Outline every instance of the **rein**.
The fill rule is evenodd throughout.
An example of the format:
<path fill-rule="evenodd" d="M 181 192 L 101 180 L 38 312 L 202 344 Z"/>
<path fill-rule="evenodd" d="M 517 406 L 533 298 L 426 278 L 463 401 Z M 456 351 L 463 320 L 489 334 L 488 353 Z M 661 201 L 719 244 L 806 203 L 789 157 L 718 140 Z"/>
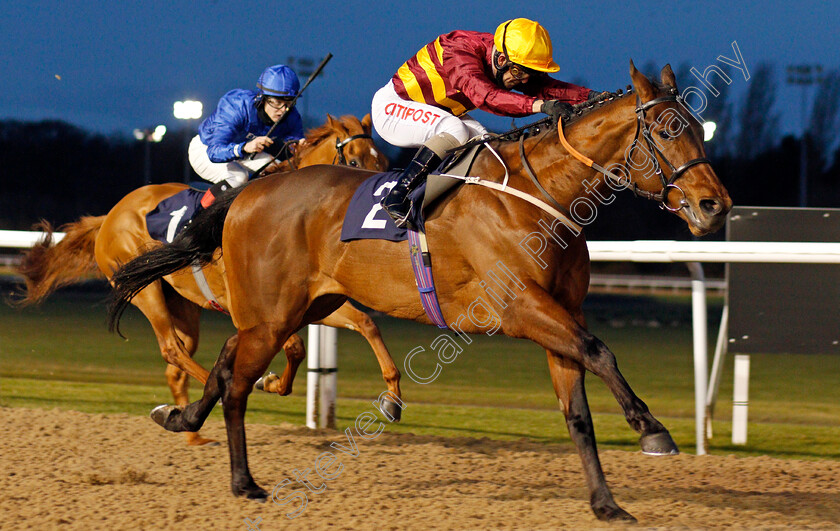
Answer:
<path fill-rule="evenodd" d="M 685 192 L 674 182 L 692 167 L 701 164 L 712 164 L 708 158 L 702 157 L 690 160 L 676 169 L 653 141 L 649 127 L 645 119 L 645 111 L 659 104 L 669 102 L 683 102 L 674 88 L 671 93 L 642 104 L 638 96 L 635 112 L 637 116 L 636 131 L 630 153 L 636 149 L 641 134 L 654 156 L 655 173 L 659 176 L 663 186 L 662 191 L 655 193 L 640 189 L 636 183 L 619 176 L 595 162 L 572 147 L 564 136 L 562 122 L 558 122 L 557 126 L 559 141 L 570 154 L 585 165 L 602 174 L 620 186 L 628 189 L 637 196 L 658 202 L 660 207 L 674 213 L 689 206 Z M 524 147 L 524 141 L 529 132 L 539 131 L 539 127 L 550 123 L 551 118 L 545 118 L 537 122 L 500 134 L 486 134 L 448 151 L 453 153 L 470 148 L 477 144 L 483 144 L 490 149 L 490 140 L 518 140 L 520 157 L 525 171 L 540 193 L 548 200 L 549 204 L 519 190 L 474 176 L 464 177 L 445 174 L 440 175 L 462 180 L 469 184 L 476 184 L 513 195 L 529 202 L 552 215 L 566 225 L 580 230 L 580 226 L 572 221 L 570 213 L 549 194 L 540 183 L 527 158 Z M 667 203 L 667 196 L 671 188 L 678 190 L 682 195 L 678 208 L 671 208 Z M 659 162 L 659 156 L 671 170 L 670 178 L 666 178 Z M 507 171 L 507 167 L 499 156 L 491 149 Z"/>
<path fill-rule="evenodd" d="M 335 164 L 337 160 L 339 165 L 348 165 L 343 150 L 344 147 L 352 141 L 358 139 L 372 139 L 371 135 L 367 134 L 359 134 L 350 136 L 343 140 L 336 138 L 336 154 L 333 159 L 332 164 Z M 271 164 L 275 162 L 277 157 L 275 157 L 252 175 L 250 178 L 255 178 L 266 168 Z M 287 159 L 291 170 L 296 170 L 298 169 L 295 163 L 295 155 Z M 288 149 L 289 146 L 297 141 L 292 140 L 288 140 L 278 154 Z"/>

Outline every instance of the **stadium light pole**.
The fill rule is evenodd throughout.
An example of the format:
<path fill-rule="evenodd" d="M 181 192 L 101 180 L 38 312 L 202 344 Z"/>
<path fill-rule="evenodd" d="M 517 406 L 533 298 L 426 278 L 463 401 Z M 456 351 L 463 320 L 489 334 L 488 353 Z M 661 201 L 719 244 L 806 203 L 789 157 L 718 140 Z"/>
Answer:
<path fill-rule="evenodd" d="M 187 125 L 186 128 L 184 157 L 183 180 L 185 183 L 189 182 L 189 158 L 188 154 L 189 144 L 192 137 L 192 131 L 190 125 L 190 120 L 195 120 L 201 118 L 203 111 L 203 105 L 200 101 L 192 100 L 186 100 L 184 101 L 176 101 L 173 106 L 173 114 L 176 119 L 184 120 Z"/>
<path fill-rule="evenodd" d="M 801 87 L 801 136 L 800 159 L 799 194 L 799 206 L 803 207 L 807 206 L 807 142 L 806 138 L 807 128 L 806 120 L 807 114 L 807 90 L 811 85 L 821 83 L 824 78 L 822 74 L 824 68 L 819 64 L 801 64 L 787 66 L 787 84 Z"/>
<path fill-rule="evenodd" d="M 144 143 L 144 174 L 143 185 L 151 184 L 151 170 L 150 149 L 151 143 L 157 143 L 161 142 L 166 132 L 166 127 L 163 125 L 159 125 L 153 129 L 134 129 L 133 134 L 135 139 Z"/>

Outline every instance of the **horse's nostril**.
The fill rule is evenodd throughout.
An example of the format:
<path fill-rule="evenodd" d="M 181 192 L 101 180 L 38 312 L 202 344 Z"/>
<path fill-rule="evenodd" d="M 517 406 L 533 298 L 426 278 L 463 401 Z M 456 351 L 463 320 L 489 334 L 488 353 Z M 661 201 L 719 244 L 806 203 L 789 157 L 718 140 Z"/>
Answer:
<path fill-rule="evenodd" d="M 723 203 L 720 199 L 714 198 L 712 199 L 706 199 L 700 200 L 699 205 L 701 210 L 705 215 L 712 216 L 719 214 L 723 209 Z"/>

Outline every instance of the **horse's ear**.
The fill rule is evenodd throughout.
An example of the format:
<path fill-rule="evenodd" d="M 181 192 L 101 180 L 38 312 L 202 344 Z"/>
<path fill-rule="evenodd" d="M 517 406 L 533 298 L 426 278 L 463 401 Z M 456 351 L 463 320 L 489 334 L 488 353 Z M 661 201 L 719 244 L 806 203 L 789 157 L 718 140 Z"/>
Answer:
<path fill-rule="evenodd" d="M 630 73 L 632 81 L 637 93 L 642 101 L 648 101 L 654 98 L 656 91 L 649 79 L 643 74 L 637 70 L 631 58 L 630 63 Z"/>
<path fill-rule="evenodd" d="M 333 117 L 328 113 L 327 116 L 327 124 L 328 122 L 330 128 L 333 129 L 337 129 L 339 128 L 339 124 L 335 118 Z"/>
<path fill-rule="evenodd" d="M 371 114 L 369 113 L 362 118 L 361 124 L 365 133 L 369 135 L 371 134 L 372 122 Z"/>
<path fill-rule="evenodd" d="M 677 84 L 675 76 L 670 64 L 666 64 L 663 68 L 660 75 L 662 83 L 673 88 L 677 88 Z"/>

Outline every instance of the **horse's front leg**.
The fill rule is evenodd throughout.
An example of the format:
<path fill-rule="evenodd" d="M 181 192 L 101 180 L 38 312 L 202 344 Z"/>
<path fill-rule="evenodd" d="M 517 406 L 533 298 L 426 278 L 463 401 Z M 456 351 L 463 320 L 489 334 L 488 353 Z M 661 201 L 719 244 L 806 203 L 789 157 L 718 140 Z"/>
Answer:
<path fill-rule="evenodd" d="M 553 386 L 565 416 L 568 430 L 581 458 L 590 493 L 591 509 L 600 520 L 628 520 L 635 521 L 634 517 L 619 507 L 614 500 L 607 486 L 598 455 L 593 425 L 584 386 L 584 371 L 580 364 L 565 358 L 555 352 L 548 350 L 548 363 Z"/>
<path fill-rule="evenodd" d="M 524 331 L 525 335 L 544 347 L 576 362 L 603 380 L 616 399 L 623 411 L 628 424 L 641 435 L 640 442 L 643 453 L 651 455 L 673 455 L 678 453 L 677 447 L 667 430 L 650 412 L 646 404 L 637 397 L 619 370 L 615 356 L 602 341 L 590 333 L 562 306 L 543 290 L 535 287 L 527 293 L 535 298 L 528 305 L 534 309 L 528 313 L 529 322 Z"/>
<path fill-rule="evenodd" d="M 604 380 L 624 410 L 628 423 L 643 434 L 642 441 L 644 450 L 648 434 L 663 434 L 670 441 L 667 431 L 650 413 L 647 407 L 633 392 L 618 370 L 614 355 L 590 333 L 569 312 L 544 290 L 532 284 L 502 316 L 502 326 L 508 336 L 529 338 L 547 349 L 552 370 L 552 379 L 558 396 L 563 402 L 571 436 L 581 455 L 591 495 L 591 508 L 599 519 L 625 519 L 632 518 L 615 503 L 607 485 L 597 455 L 594 434 L 583 385 L 583 370 L 587 370 Z"/>
<path fill-rule="evenodd" d="M 646 404 L 636 396 L 618 369 L 615 356 L 601 340 L 585 331 L 582 335 L 585 357 L 594 369 L 587 368 L 603 379 L 621 407 L 630 426 L 641 435 L 639 443 L 644 454 L 657 456 L 676 455 L 679 451 L 669 432 L 650 412 Z"/>
<path fill-rule="evenodd" d="M 370 316 L 354 307 L 348 300 L 337 310 L 325 318 L 322 322 L 325 325 L 337 328 L 347 328 L 358 332 L 367 340 L 375 355 L 380 366 L 383 378 L 390 393 L 397 398 L 401 399 L 400 381 L 401 375 L 395 364 L 391 355 L 383 341 L 378 327 Z M 381 407 L 388 415 L 396 421 L 401 419 L 401 407 L 394 399 L 386 398 L 387 394 L 382 397 Z"/>

